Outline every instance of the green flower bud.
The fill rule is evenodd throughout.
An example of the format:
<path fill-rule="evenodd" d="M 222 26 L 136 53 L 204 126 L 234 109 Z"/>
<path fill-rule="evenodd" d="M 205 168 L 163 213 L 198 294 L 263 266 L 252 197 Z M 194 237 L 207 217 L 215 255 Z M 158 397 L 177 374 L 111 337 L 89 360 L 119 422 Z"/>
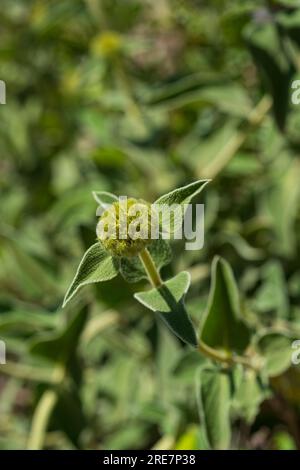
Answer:
<path fill-rule="evenodd" d="M 152 241 L 151 236 L 157 232 L 158 224 L 155 214 L 150 204 L 140 199 L 128 198 L 120 198 L 118 202 L 113 203 L 109 208 L 104 211 L 99 220 L 97 228 L 97 234 L 98 238 L 102 243 L 108 252 L 114 256 L 123 257 L 130 257 L 138 255 Z"/>

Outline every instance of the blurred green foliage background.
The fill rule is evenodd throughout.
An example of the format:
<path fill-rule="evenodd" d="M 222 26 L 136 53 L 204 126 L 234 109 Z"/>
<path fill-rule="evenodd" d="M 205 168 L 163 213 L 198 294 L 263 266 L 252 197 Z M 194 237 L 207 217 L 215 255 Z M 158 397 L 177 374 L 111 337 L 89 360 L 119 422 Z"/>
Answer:
<path fill-rule="evenodd" d="M 83 253 L 95 241 L 96 206 L 91 196 L 92 190 L 103 190 L 153 201 L 163 193 L 199 178 L 213 178 L 198 202 L 205 202 L 205 247 L 200 251 L 185 251 L 183 242 L 173 242 L 174 257 L 163 273 L 168 277 L 185 268 L 192 274 L 192 286 L 187 299 L 187 308 L 197 326 L 205 309 L 209 289 L 211 260 L 218 253 L 232 265 L 240 290 L 245 317 L 255 331 L 279 331 L 300 339 L 300 216 L 300 106 L 291 105 L 291 85 L 300 73 L 300 6 L 297 0 L 256 1 L 232 0 L 1 0 L 0 23 L 0 79 L 6 82 L 8 102 L 0 107 L 0 338 L 6 342 L 7 364 L 0 366 L 0 448 L 26 448 L 44 410 L 50 410 L 46 429 L 38 429 L 38 446 L 53 449 L 136 449 L 145 448 L 190 449 L 203 448 L 194 389 L 195 355 L 160 324 L 131 296 L 138 288 L 120 279 L 83 289 L 79 298 L 62 311 L 61 302 Z M 291 366 L 291 346 L 279 355 L 285 359 L 264 391 L 252 392 L 237 404 L 245 410 L 245 420 L 232 416 L 232 448 L 300 449 L 300 366 Z"/>

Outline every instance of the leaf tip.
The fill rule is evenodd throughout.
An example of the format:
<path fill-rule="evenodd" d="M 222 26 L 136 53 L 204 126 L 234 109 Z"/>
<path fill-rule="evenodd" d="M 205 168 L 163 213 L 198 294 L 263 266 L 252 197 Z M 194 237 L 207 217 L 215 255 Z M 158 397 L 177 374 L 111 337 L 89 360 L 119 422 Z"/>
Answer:
<path fill-rule="evenodd" d="M 95 201 L 99 204 L 100 204 L 100 201 L 97 194 L 97 191 L 92 191 L 92 195 Z"/>

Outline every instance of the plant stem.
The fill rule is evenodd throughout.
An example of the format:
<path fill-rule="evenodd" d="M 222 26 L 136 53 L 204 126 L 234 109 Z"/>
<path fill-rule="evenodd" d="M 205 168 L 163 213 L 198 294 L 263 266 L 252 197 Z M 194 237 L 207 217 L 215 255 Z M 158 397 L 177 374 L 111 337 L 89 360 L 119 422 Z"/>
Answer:
<path fill-rule="evenodd" d="M 49 420 L 53 409 L 57 401 L 57 393 L 54 389 L 49 389 L 44 392 L 36 408 L 33 419 L 32 426 L 29 437 L 27 447 L 28 450 L 42 450 L 44 441 L 48 425 Z"/>
<path fill-rule="evenodd" d="M 203 354 L 211 359 L 230 365 L 235 364 L 239 364 L 259 372 L 260 368 L 259 365 L 254 363 L 250 358 L 234 355 L 227 353 L 223 353 L 216 350 L 210 347 L 203 342 L 199 341 L 198 350 Z"/>
<path fill-rule="evenodd" d="M 198 350 L 207 357 L 216 361 L 224 363 L 228 365 L 236 364 L 240 364 L 244 366 L 252 369 L 259 372 L 260 368 L 259 365 L 255 363 L 249 358 L 228 353 L 223 353 L 212 348 L 201 341 L 199 341 Z M 151 255 L 146 248 L 140 252 L 139 256 L 151 283 L 154 288 L 158 288 L 162 286 L 163 282 L 151 256 Z"/>
<path fill-rule="evenodd" d="M 228 354 L 222 353 L 210 347 L 204 343 L 200 341 L 199 340 L 198 350 L 206 356 L 214 360 L 221 361 L 219 362 L 231 363 L 231 356 Z"/>
<path fill-rule="evenodd" d="M 39 401 L 35 410 L 32 422 L 27 445 L 27 450 L 42 450 L 48 426 L 49 421 L 53 410 L 57 402 L 58 396 L 57 390 L 53 388 L 48 388 L 42 395 Z M 65 376 L 65 368 L 58 363 L 53 372 L 53 382 L 58 384 L 62 382 Z"/>
<path fill-rule="evenodd" d="M 145 249 L 144 249 L 140 252 L 139 256 L 142 263 L 144 267 L 150 281 L 153 287 L 158 288 L 162 286 L 163 282 L 158 271 L 150 254 L 146 247 Z"/>

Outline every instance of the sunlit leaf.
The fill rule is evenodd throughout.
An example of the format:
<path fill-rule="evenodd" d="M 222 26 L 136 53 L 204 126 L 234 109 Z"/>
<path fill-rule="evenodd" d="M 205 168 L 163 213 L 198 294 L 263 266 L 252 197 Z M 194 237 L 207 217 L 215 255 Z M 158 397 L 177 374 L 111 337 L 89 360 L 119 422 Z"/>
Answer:
<path fill-rule="evenodd" d="M 159 313 L 159 315 L 173 332 L 184 341 L 194 346 L 197 346 L 197 340 L 194 329 L 185 309 L 183 299 L 190 285 L 190 277 L 188 272 L 181 272 L 173 278 L 167 281 L 159 288 L 144 292 L 136 293 L 134 297 L 147 308 L 155 312 Z"/>
<path fill-rule="evenodd" d="M 118 273 L 117 263 L 105 250 L 99 242 L 97 242 L 88 249 L 81 261 L 74 278 L 65 296 L 63 306 L 65 306 L 81 287 L 90 284 L 109 280 L 115 277 Z"/>
<path fill-rule="evenodd" d="M 211 180 L 199 180 L 185 186 L 176 189 L 160 197 L 154 204 L 161 205 L 165 205 L 170 206 L 173 204 L 189 204 L 193 197 L 200 193 L 209 182 Z"/>
<path fill-rule="evenodd" d="M 164 230 L 168 233 L 174 233 L 182 224 L 186 209 L 185 205 L 190 204 L 193 198 L 200 193 L 209 182 L 211 180 L 200 180 L 174 190 L 160 197 L 154 204 L 154 205 L 160 213 L 160 222 Z M 169 212 L 173 210 L 173 212 Z"/>

